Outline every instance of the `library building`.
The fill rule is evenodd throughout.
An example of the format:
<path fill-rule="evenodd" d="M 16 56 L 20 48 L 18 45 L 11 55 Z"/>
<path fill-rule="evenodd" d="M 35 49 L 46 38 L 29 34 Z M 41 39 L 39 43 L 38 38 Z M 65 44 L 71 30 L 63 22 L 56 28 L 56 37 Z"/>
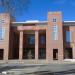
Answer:
<path fill-rule="evenodd" d="M 75 21 L 62 21 L 62 17 L 63 17 L 61 12 L 57 11 L 59 12 L 48 12 L 47 19 L 47 21 L 31 20 L 23 22 L 17 22 L 7 13 L 0 13 L 0 60 L 6 60 L 4 61 L 11 60 L 47 60 L 51 61 L 58 60 L 56 61 L 60 60 L 59 61 L 66 59 L 75 59 Z"/>

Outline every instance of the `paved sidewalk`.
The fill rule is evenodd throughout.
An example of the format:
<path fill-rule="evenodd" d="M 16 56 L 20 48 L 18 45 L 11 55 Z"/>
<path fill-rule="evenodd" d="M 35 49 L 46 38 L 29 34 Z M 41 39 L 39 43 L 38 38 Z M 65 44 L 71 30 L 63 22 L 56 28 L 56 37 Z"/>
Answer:
<path fill-rule="evenodd" d="M 33 61 L 27 60 L 29 61 L 21 61 L 23 62 L 15 60 L 15 62 L 11 62 L 14 60 L 12 60 L 8 62 L 3 63 L 5 62 L 1 63 L 0 64 L 0 73 L 4 73 L 3 72 L 8 74 L 6 75 L 28 75 L 26 74 L 31 75 L 29 74 L 38 75 L 75 75 L 75 62 L 71 62 L 57 61 L 52 61 L 48 62 L 48 63 L 42 60 L 40 63 L 40 61 L 36 62 L 38 61 L 34 62 L 34 59 Z"/>
<path fill-rule="evenodd" d="M 61 64 L 62 63 L 63 64 L 68 63 L 68 64 L 72 63 L 75 64 L 75 60 L 69 59 L 64 60 L 60 61 L 56 60 L 52 61 L 46 60 L 20 60 L 22 61 L 18 60 L 10 60 L 6 61 L 0 60 L 0 65 L 3 64 L 16 64 L 14 63 L 20 64 L 18 63 L 25 64 L 52 64 L 50 63 L 57 64 Z"/>
<path fill-rule="evenodd" d="M 13 74 L 11 75 L 23 75 L 21 74 L 25 75 L 29 74 L 40 75 L 49 75 L 47 74 L 52 75 L 67 75 L 65 74 L 69 75 L 68 74 L 74 75 L 73 74 L 75 75 L 75 64 L 71 63 L 64 63 L 66 64 L 62 63 L 58 64 L 60 63 L 53 64 L 55 63 L 43 64 L 28 64 L 20 63 L 16 64 L 18 63 L 10 64 L 9 63 L 7 64 L 4 65 L 6 66 L 0 67 L 0 71 L 1 73 L 4 72 L 8 73 L 9 75 Z"/>

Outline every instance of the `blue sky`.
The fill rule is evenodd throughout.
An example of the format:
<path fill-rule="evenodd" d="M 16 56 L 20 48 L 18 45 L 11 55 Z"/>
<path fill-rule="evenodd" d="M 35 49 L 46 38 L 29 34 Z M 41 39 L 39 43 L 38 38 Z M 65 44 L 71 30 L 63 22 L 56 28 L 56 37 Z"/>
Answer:
<path fill-rule="evenodd" d="M 75 18 L 75 0 L 31 0 L 31 2 L 30 2 L 28 10 L 26 10 L 24 9 L 22 14 L 16 14 L 15 16 L 17 20 L 17 21 L 21 21 L 32 20 L 38 20 L 43 21 L 47 20 L 47 14 L 50 10 L 51 12 L 54 11 L 61 11 L 62 13 L 62 17 L 63 15 L 62 19 L 65 21 L 67 21 L 71 20 L 72 21 L 73 20 L 74 22 Z"/>

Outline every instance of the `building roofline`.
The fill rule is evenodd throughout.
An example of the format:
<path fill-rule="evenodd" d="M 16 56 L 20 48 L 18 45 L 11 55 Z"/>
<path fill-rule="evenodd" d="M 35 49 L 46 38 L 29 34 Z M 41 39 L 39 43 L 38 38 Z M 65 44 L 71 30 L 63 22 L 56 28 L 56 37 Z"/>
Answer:
<path fill-rule="evenodd" d="M 34 21 L 32 22 L 12 22 L 12 24 L 31 24 L 36 23 L 34 24 L 43 23 L 47 23 L 49 21 L 36 21 L 38 22 Z M 63 23 L 75 23 L 75 21 L 63 21 Z"/>
<path fill-rule="evenodd" d="M 15 25 L 13 26 L 17 25 L 30 24 L 41 24 L 48 23 L 48 21 L 36 21 L 38 22 L 34 21 L 32 22 L 28 21 L 30 22 L 26 21 L 28 22 L 11 22 L 11 24 Z M 64 26 L 75 26 L 75 21 L 64 21 L 62 22 Z"/>
<path fill-rule="evenodd" d="M 12 24 L 34 24 L 43 23 L 47 23 L 49 21 L 36 21 L 38 22 L 32 21 L 34 22 L 12 22 Z"/>
<path fill-rule="evenodd" d="M 64 21 L 64 23 L 75 23 L 75 21 Z"/>

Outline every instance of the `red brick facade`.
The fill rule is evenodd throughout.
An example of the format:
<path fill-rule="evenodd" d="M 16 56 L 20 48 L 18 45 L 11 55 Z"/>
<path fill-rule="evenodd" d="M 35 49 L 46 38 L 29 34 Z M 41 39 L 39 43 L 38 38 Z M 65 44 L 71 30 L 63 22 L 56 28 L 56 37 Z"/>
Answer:
<path fill-rule="evenodd" d="M 48 15 L 48 21 L 36 22 L 12 22 L 12 21 L 9 15 L 7 14 L 0 14 L 0 18 L 1 22 L 0 27 L 3 27 L 5 29 L 5 33 L 4 38 L 3 40 L 0 40 L 0 51 L 1 49 L 0 54 L 1 54 L 0 58 L 2 61 L 2 59 L 6 61 L 7 60 L 14 59 L 12 60 L 16 59 L 20 60 L 31 59 L 37 60 L 41 59 L 50 60 L 50 61 L 55 60 L 63 60 L 67 58 L 70 59 L 75 59 L 75 33 L 74 35 L 75 29 L 75 22 L 69 21 L 66 22 L 65 20 L 63 23 L 62 19 L 62 15 L 61 12 L 49 12 Z M 71 40 L 70 42 L 66 42 L 66 31 L 70 31 L 71 33 Z M 34 37 L 35 43 L 31 44 L 28 43 L 29 40 L 27 39 L 31 39 L 28 37 L 30 36 Z M 41 36 L 43 36 L 42 38 L 44 39 L 45 43 L 43 44 L 41 44 Z M 55 30 L 55 33 L 53 34 L 53 29 Z M 54 38 L 54 37 L 56 37 L 55 41 Z M 58 34 L 56 35 L 54 35 L 54 34 Z M 53 20 L 54 18 L 54 22 Z M 33 38 L 32 39 L 33 41 Z"/>

